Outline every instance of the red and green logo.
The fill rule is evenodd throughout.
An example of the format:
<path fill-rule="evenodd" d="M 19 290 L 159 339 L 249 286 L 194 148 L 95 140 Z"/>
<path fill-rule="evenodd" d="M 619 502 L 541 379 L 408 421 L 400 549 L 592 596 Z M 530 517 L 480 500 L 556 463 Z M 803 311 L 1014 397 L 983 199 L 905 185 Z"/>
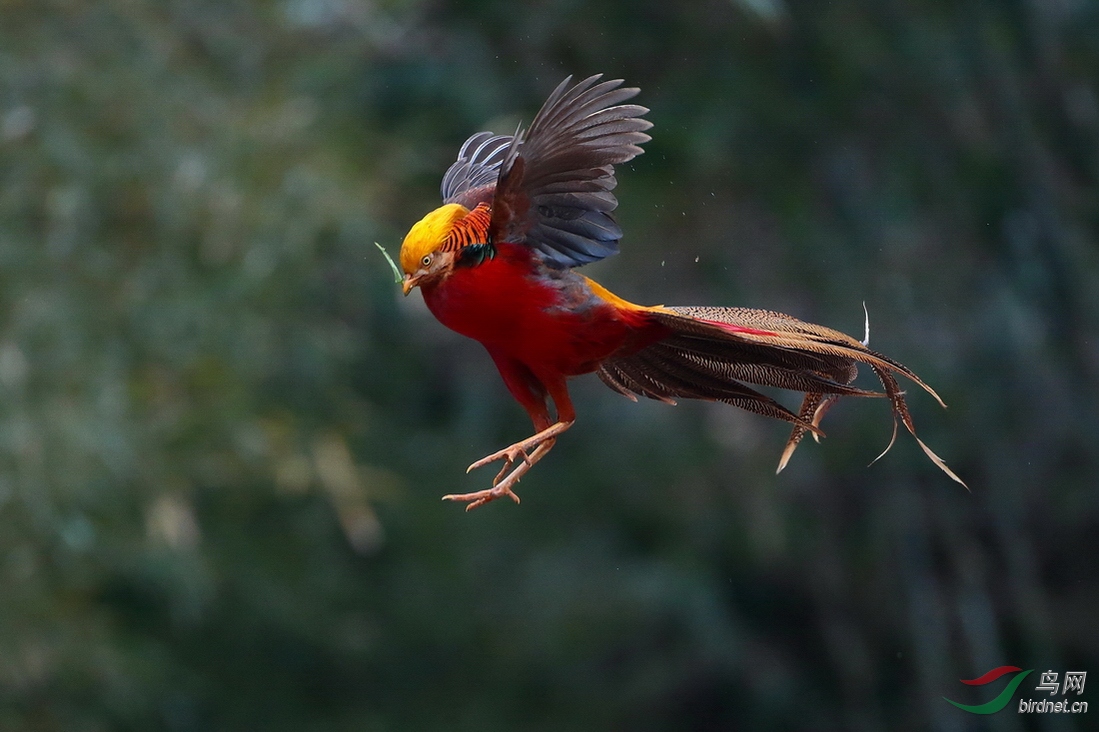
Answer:
<path fill-rule="evenodd" d="M 1018 673 L 997 696 L 984 704 L 974 705 L 967 705 L 942 697 L 947 701 L 958 708 L 971 713 L 980 714 L 991 714 L 1001 711 L 1008 703 L 1020 684 L 1034 669 L 1024 670 L 1014 666 L 1003 666 L 993 669 L 975 679 L 968 680 L 962 679 L 961 683 L 972 686 L 979 686 L 988 684 L 1007 674 Z"/>

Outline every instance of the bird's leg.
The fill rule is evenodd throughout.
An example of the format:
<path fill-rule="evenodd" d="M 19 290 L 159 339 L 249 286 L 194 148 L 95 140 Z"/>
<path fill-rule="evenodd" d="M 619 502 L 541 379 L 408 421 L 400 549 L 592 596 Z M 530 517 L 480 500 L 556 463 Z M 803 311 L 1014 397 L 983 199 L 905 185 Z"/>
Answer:
<path fill-rule="evenodd" d="M 445 495 L 443 500 L 468 502 L 467 511 L 506 495 L 518 504 L 520 499 L 513 491 L 513 486 L 540 460 L 552 449 L 557 437 L 570 428 L 575 420 L 575 412 L 568 394 L 565 376 L 554 373 L 534 373 L 524 365 L 491 352 L 510 392 L 523 406 L 531 417 L 535 432 L 532 436 L 478 460 L 468 467 L 467 473 L 496 461 L 503 461 L 503 466 L 494 479 L 493 488 L 471 493 Z M 546 401 L 547 396 L 552 399 L 557 411 L 557 420 L 551 424 Z"/>
<path fill-rule="evenodd" d="M 555 443 L 556 437 L 571 427 L 573 421 L 565 422 L 559 421 L 529 438 L 487 456 L 469 466 L 467 473 L 497 460 L 504 460 L 504 465 L 493 481 L 493 488 L 465 494 L 451 494 L 443 496 L 443 500 L 470 502 L 467 511 L 504 496 L 508 496 L 517 503 L 521 501 L 511 488 L 543 457 L 548 453 Z"/>
<path fill-rule="evenodd" d="M 551 440 L 565 431 L 572 425 L 572 421 L 566 422 L 560 421 L 526 439 L 489 455 L 471 464 L 467 469 L 467 473 L 501 459 L 505 461 L 504 468 L 494 481 L 494 485 L 499 482 L 504 472 L 516 462 L 520 461 L 531 464 L 532 449 L 536 449 L 548 440 Z"/>

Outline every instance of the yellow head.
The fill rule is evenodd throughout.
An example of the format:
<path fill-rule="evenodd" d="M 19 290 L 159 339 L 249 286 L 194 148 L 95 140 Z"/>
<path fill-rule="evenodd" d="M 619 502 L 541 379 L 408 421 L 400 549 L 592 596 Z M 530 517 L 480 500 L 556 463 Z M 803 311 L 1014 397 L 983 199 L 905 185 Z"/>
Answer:
<path fill-rule="evenodd" d="M 453 270 L 463 247 L 487 242 L 491 219 L 490 208 L 486 203 L 481 203 L 471 211 L 460 204 L 451 203 L 434 210 L 414 225 L 405 238 L 400 251 L 400 262 L 404 272 L 403 289 L 406 295 L 416 286 L 430 286 L 443 281 Z"/>
<path fill-rule="evenodd" d="M 412 227 L 404 239 L 400 252 L 400 260 L 401 266 L 406 275 L 410 276 L 431 263 L 429 257 L 442 247 L 450 235 L 456 223 L 470 214 L 468 209 L 458 203 L 451 203 L 436 209 L 424 217 Z"/>

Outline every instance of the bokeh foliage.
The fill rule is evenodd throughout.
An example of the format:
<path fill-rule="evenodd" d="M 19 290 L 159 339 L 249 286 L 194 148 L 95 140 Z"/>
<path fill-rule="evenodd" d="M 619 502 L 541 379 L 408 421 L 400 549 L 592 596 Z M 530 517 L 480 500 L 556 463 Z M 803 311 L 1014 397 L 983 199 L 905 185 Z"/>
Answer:
<path fill-rule="evenodd" d="M 940 697 L 977 701 L 956 683 L 998 665 L 1097 671 L 1099 404 L 1099 6 L 1084 1 L 764 0 L 509 3 L 341 0 L 108 2 L 6 0 L 0 7 L 0 730 L 923 729 L 1084 729 L 1078 718 L 968 717 Z M 909 438 L 868 470 L 889 432 L 886 405 L 853 401 L 832 411 L 824 445 L 805 444 L 782 476 L 772 474 L 786 429 L 724 406 L 631 404 L 586 378 L 575 383 L 580 422 L 521 486 L 522 507 L 495 504 L 467 516 L 438 496 L 485 486 L 491 474 L 463 475 L 464 465 L 530 430 L 479 347 L 442 329 L 414 297 L 403 301 L 372 241 L 395 248 L 407 226 L 436 204 L 436 184 L 464 137 L 477 129 L 513 130 L 565 75 L 603 71 L 639 85 L 656 127 L 646 155 L 619 171 L 623 254 L 589 270 L 625 297 L 646 302 L 735 304 L 772 308 L 859 334 L 866 301 L 874 346 L 910 365 L 942 393 L 950 411 L 911 391 L 920 433 L 972 486 L 969 495 L 929 465 Z"/>

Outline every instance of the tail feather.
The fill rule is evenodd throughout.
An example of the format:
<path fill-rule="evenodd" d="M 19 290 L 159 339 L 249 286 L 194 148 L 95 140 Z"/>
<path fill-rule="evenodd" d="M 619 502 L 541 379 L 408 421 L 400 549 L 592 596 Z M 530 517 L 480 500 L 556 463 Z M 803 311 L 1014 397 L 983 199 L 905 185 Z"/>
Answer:
<path fill-rule="evenodd" d="M 821 420 L 829 408 L 840 398 L 834 394 L 826 396 L 819 392 L 807 392 L 798 415 L 803 419 L 818 427 Z M 776 470 L 776 474 L 781 472 L 786 466 L 790 458 L 807 431 L 799 425 L 795 425 L 780 457 L 779 463 Z M 814 433 L 814 437 L 819 443 L 819 433 Z"/>
<path fill-rule="evenodd" d="M 674 404 L 678 398 L 721 401 L 761 415 L 795 423 L 801 422 L 798 417 L 773 399 L 735 380 L 724 378 L 687 359 L 677 357 L 678 353 L 662 344 L 654 344 L 631 357 L 605 362 L 598 375 L 612 388 L 623 393 L 633 393 Z M 808 429 L 814 429 L 807 423 L 803 424 Z"/>
<path fill-rule="evenodd" d="M 761 345 L 769 349 L 779 348 L 797 353 L 803 358 L 815 356 L 829 364 L 834 358 L 847 359 L 844 363 L 853 366 L 850 361 L 861 362 L 901 374 L 917 384 L 931 395 L 942 407 L 946 406 L 934 390 L 903 364 L 870 349 L 861 342 L 839 331 L 815 324 L 805 322 L 781 313 L 745 308 L 689 307 L 670 307 L 652 311 L 653 318 L 675 332 L 684 332 L 739 343 Z"/>
<path fill-rule="evenodd" d="M 945 407 L 936 392 L 904 365 L 868 348 L 864 343 L 838 331 L 775 312 L 742 308 L 688 307 L 660 307 L 647 310 L 654 321 L 667 329 L 670 335 L 634 353 L 610 359 L 603 364 L 598 374 L 611 388 L 633 399 L 637 395 L 673 403 L 678 398 L 720 401 L 794 425 L 779 461 L 778 472 L 784 468 L 804 435 L 824 436 L 819 424 L 827 410 L 842 396 L 868 396 L 889 398 L 894 418 L 894 439 L 899 418 L 931 461 L 956 482 L 966 485 L 945 463 L 918 438 L 902 390 L 893 374 L 901 374 L 920 386 Z M 806 395 L 797 414 L 745 384 L 801 391 Z M 869 391 L 852 386 L 859 362 L 868 365 L 880 380 L 885 392 Z"/>
<path fill-rule="evenodd" d="M 904 394 L 896 380 L 889 372 L 873 365 L 872 368 L 882 383 L 892 403 L 894 422 L 894 435 L 882 456 L 891 448 L 896 435 L 896 421 L 898 417 L 926 455 L 932 462 L 951 478 L 969 490 L 966 483 L 946 465 L 944 461 L 925 444 L 917 435 L 911 416 L 904 398 Z"/>

